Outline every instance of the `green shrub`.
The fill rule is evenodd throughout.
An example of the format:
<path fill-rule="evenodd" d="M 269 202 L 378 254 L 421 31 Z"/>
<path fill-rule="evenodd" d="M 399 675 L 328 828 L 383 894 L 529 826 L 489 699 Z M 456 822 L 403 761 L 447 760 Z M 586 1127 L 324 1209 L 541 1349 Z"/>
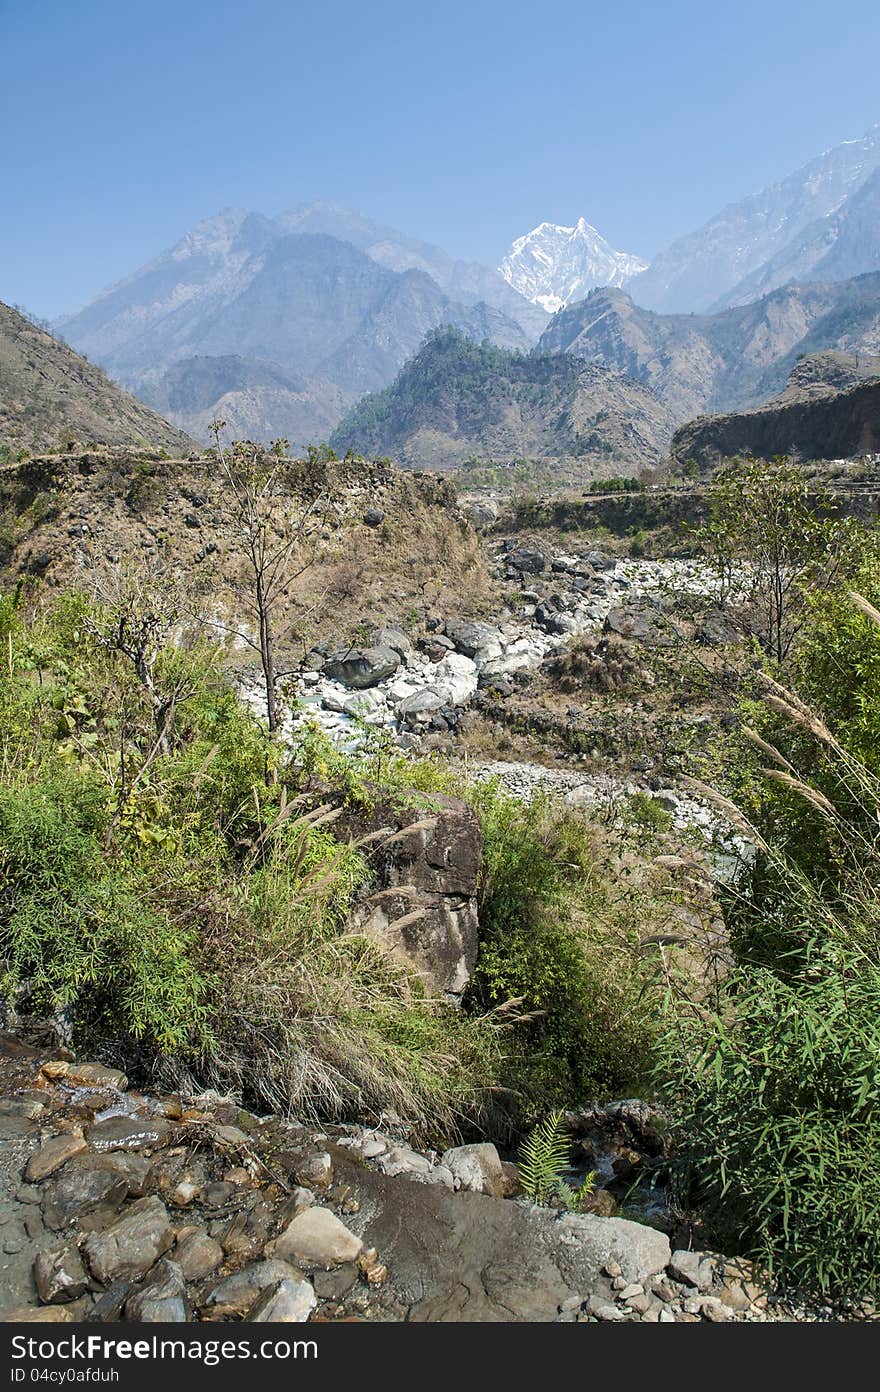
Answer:
<path fill-rule="evenodd" d="M 635 1089 L 642 1085 L 652 1057 L 653 1014 L 645 961 L 638 953 L 638 919 L 630 905 L 615 905 L 592 841 L 593 828 L 576 813 L 555 813 L 543 798 L 526 805 L 502 792 L 496 783 L 473 787 L 467 793 L 481 816 L 484 844 L 480 905 L 481 949 L 470 993 L 470 1007 L 497 1008 L 514 998 L 531 1020 L 513 1031 L 507 1070 L 511 1085 L 520 1093 L 526 1114 Z"/>
<path fill-rule="evenodd" d="M 880 1174 L 876 1162 L 880 1140 L 880 971 L 860 969 L 856 960 L 833 960 L 817 945 L 804 969 L 788 980 L 768 968 L 742 970 L 727 984 L 732 1016 L 674 1031 L 667 1060 L 668 1093 L 682 1155 L 675 1184 L 678 1200 L 699 1213 L 719 1247 L 758 1258 L 774 1274 L 800 1287 L 856 1296 L 880 1291 Z"/>
<path fill-rule="evenodd" d="M 174 926 L 151 886 L 114 868 L 105 857 L 100 834 L 105 817 L 103 789 L 95 781 L 73 777 L 14 790 L 0 789 L 0 950 L 5 959 L 2 988 L 9 999 L 24 987 L 30 1010 L 43 1015 L 65 1007 L 75 1007 L 77 1036 L 84 1042 L 97 1034 L 142 1042 L 167 1053 L 194 1045 L 204 1022 L 204 981 L 191 962 L 192 935 Z"/>
<path fill-rule="evenodd" d="M 639 791 L 628 797 L 624 810 L 624 819 L 633 827 L 644 831 L 657 833 L 670 831 L 673 824 L 673 815 L 666 809 L 648 792 Z"/>

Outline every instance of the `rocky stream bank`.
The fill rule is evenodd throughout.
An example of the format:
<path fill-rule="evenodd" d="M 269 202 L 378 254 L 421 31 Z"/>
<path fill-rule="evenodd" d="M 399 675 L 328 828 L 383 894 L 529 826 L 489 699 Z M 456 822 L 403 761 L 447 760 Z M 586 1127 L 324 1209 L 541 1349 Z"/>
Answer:
<path fill-rule="evenodd" d="M 338 1126 L 323 1129 L 279 1116 L 258 1116 L 215 1094 L 150 1096 L 133 1091 L 119 1070 L 28 1047 L 7 1034 L 0 1039 L 0 1318 L 6 1321 L 275 1321 L 338 1320 L 638 1322 L 762 1321 L 774 1317 L 772 1305 L 748 1263 L 671 1245 L 666 1231 L 619 1217 L 569 1213 L 534 1205 L 521 1194 L 515 1165 L 501 1160 L 493 1144 L 464 1145 L 440 1154 L 414 1151 L 389 1115 L 380 1127 Z M 569 1114 L 573 1148 L 595 1158 L 597 1127 L 617 1148 L 617 1170 L 634 1163 L 633 1140 L 650 1149 L 651 1126 L 633 1104 Z"/>

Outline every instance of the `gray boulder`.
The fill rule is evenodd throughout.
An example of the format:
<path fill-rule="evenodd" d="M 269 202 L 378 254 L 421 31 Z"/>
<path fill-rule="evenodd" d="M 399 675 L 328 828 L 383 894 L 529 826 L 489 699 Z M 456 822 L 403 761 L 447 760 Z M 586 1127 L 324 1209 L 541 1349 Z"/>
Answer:
<path fill-rule="evenodd" d="M 608 1284 L 602 1268 L 616 1260 L 626 1284 L 645 1284 L 652 1275 L 662 1272 L 670 1257 L 669 1240 L 659 1231 L 627 1220 L 579 1215 L 558 1215 L 552 1211 L 471 1192 L 452 1193 L 439 1184 L 417 1184 L 354 1168 L 348 1175 L 367 1218 L 362 1234 L 365 1245 L 376 1248 L 394 1275 L 396 1287 L 410 1293 L 409 1319 L 417 1322 L 476 1321 L 555 1321 L 563 1303 L 576 1297 L 585 1302 L 592 1294 L 608 1300 Z"/>
<path fill-rule="evenodd" d="M 505 1197 L 508 1185 L 497 1149 L 492 1143 L 477 1143 L 457 1147 L 446 1151 L 441 1158 L 440 1164 L 452 1171 L 454 1189 L 488 1194 L 498 1198 Z"/>
<path fill-rule="evenodd" d="M 76 1246 L 69 1245 L 55 1250 L 39 1252 L 34 1263 L 34 1280 L 41 1300 L 48 1305 L 78 1299 L 88 1289 L 88 1278 Z"/>
<path fill-rule="evenodd" d="M 483 528 L 491 526 L 499 518 L 499 504 L 492 498 L 473 498 L 462 501 L 462 509 L 469 522 L 476 528 Z"/>
<path fill-rule="evenodd" d="M 100 1208 L 116 1209 L 129 1193 L 129 1183 L 126 1176 L 100 1162 L 102 1158 L 89 1154 L 73 1157 L 61 1170 L 57 1179 L 48 1186 L 43 1202 L 43 1214 L 48 1227 L 61 1230 L 83 1216 Z"/>
<path fill-rule="evenodd" d="M 364 1244 L 329 1209 L 313 1206 L 304 1210 L 291 1221 L 275 1243 L 275 1253 L 279 1259 L 293 1261 L 308 1267 L 325 1267 L 356 1260 Z"/>
<path fill-rule="evenodd" d="M 482 851 L 482 834 L 478 817 L 462 800 L 437 795 L 433 800 L 437 810 L 427 814 L 380 804 L 367 815 L 347 816 L 337 826 L 337 834 L 349 834 L 355 841 L 381 827 L 395 827 L 392 840 L 374 852 L 381 888 L 356 906 L 351 925 L 354 931 L 364 932 L 379 942 L 389 953 L 420 974 L 432 992 L 457 997 L 464 990 L 476 961 L 478 944 L 477 889 Z"/>
<path fill-rule="evenodd" d="M 362 689 L 374 686 L 394 674 L 400 665 L 400 654 L 390 647 L 378 646 L 367 648 L 346 648 L 335 651 L 325 661 L 323 672 L 329 679 L 355 689 Z"/>
<path fill-rule="evenodd" d="M 403 723 L 412 728 L 417 728 L 422 725 L 429 723 L 433 715 L 439 711 L 444 704 L 444 696 L 428 687 L 405 698 L 399 704 L 396 709 L 397 716 Z"/>
<path fill-rule="evenodd" d="M 246 1317 L 249 1322 L 306 1322 L 317 1303 L 314 1288 L 309 1281 L 285 1278 L 272 1287 L 267 1287 L 249 1311 Z"/>
<path fill-rule="evenodd" d="M 603 629 L 604 633 L 613 633 L 627 640 L 638 641 L 647 645 L 660 647 L 673 645 L 676 640 L 676 630 L 658 607 L 647 605 L 635 605 L 629 608 L 618 607 L 611 610 L 606 617 Z"/>
<path fill-rule="evenodd" d="M 402 630 L 392 627 L 385 627 L 376 631 L 372 639 L 373 647 L 388 648 L 397 653 L 404 662 L 413 650 L 412 643 Z"/>
<path fill-rule="evenodd" d="M 506 559 L 508 567 L 523 573 L 538 574 L 543 572 L 547 567 L 547 558 L 542 552 L 533 547 L 520 547 L 508 553 Z"/>
<path fill-rule="evenodd" d="M 258 1296 L 268 1288 L 274 1288 L 281 1281 L 289 1279 L 294 1282 L 304 1281 L 303 1273 L 285 1261 L 274 1258 L 254 1263 L 212 1285 L 204 1298 L 203 1308 L 218 1316 L 225 1315 L 240 1316 L 252 1308 Z"/>
<path fill-rule="evenodd" d="M 163 1145 L 171 1136 L 171 1126 L 161 1117 L 120 1116 L 108 1117 L 88 1128 L 85 1134 L 92 1149 L 97 1152 L 135 1150 Z"/>
<path fill-rule="evenodd" d="M 222 1247 L 202 1229 L 191 1233 L 180 1242 L 175 1249 L 174 1257 L 186 1280 L 198 1281 L 204 1279 L 215 1271 L 222 1261 L 224 1255 Z"/>
<path fill-rule="evenodd" d="M 85 1240 L 83 1251 L 92 1274 L 104 1285 L 125 1276 L 138 1280 L 168 1250 L 174 1239 L 174 1230 L 164 1203 L 155 1195 L 135 1201 L 119 1218 L 103 1231 L 90 1233 Z"/>
<path fill-rule="evenodd" d="M 499 628 L 477 621 L 458 621 L 452 620 L 445 623 L 446 633 L 458 652 L 480 664 L 501 656 L 504 649 L 504 640 Z"/>
<path fill-rule="evenodd" d="M 164 1259 L 157 1263 L 145 1285 L 129 1297 L 125 1305 L 125 1316 L 128 1321 L 171 1323 L 187 1322 L 189 1314 L 184 1277 L 180 1266 L 174 1261 Z"/>

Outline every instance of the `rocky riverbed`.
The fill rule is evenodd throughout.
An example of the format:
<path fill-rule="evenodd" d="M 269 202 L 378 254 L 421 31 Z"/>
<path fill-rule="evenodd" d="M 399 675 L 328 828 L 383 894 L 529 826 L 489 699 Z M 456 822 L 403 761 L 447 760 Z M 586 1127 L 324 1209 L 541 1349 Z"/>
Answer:
<path fill-rule="evenodd" d="M 402 748 L 418 750 L 425 736 L 455 733 L 469 704 L 485 689 L 504 698 L 528 683 L 535 672 L 576 637 L 607 632 L 662 645 L 677 630 L 668 610 L 670 597 L 686 595 L 709 602 L 718 584 L 712 571 L 699 561 L 619 559 L 594 551 L 573 555 L 503 542 L 492 557 L 496 577 L 509 588 L 508 614 L 495 620 L 429 617 L 421 634 L 412 638 L 394 626 L 374 630 L 366 642 L 341 646 L 332 636 L 321 640 L 307 655 L 295 680 L 296 689 L 286 719 L 288 735 L 307 722 L 315 723 L 334 744 L 351 752 L 363 747 L 369 728 L 381 730 Z M 678 787 L 650 787 L 645 780 L 551 769 L 537 763 L 499 759 L 471 765 L 464 773 L 475 778 L 498 777 L 509 792 L 529 800 L 538 789 L 615 820 L 635 793 L 647 793 L 671 816 L 673 828 L 704 841 L 715 876 L 730 882 L 751 850 L 710 807 Z M 260 684 L 252 677 L 242 687 L 245 700 L 262 715 L 265 710 Z M 725 637 L 724 610 L 709 610 L 714 633 Z"/>
<path fill-rule="evenodd" d="M 480 689 L 488 688 L 504 697 L 574 637 L 608 631 L 662 642 L 675 631 L 667 610 L 669 597 L 687 595 L 710 601 L 717 583 L 711 571 L 698 561 L 617 559 L 595 552 L 573 555 L 503 544 L 493 557 L 494 574 L 508 590 L 508 613 L 490 621 L 456 617 L 427 617 L 424 632 L 413 640 L 396 627 L 376 628 L 365 642 L 344 644 L 330 634 L 308 653 L 296 678 L 296 700 L 289 717 L 291 727 L 312 719 L 341 747 L 357 748 L 363 725 L 385 729 L 406 745 L 421 734 L 454 731 L 462 713 Z M 259 685 L 249 681 L 243 692 L 254 708 L 263 709 Z"/>

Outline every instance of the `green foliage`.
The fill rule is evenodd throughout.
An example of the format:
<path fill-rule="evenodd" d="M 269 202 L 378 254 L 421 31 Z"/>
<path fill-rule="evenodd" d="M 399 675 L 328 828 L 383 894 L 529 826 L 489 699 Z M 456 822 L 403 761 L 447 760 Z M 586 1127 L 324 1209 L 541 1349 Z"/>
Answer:
<path fill-rule="evenodd" d="M 587 1205 L 587 1201 L 593 1193 L 595 1188 L 595 1172 L 591 1171 L 586 1174 L 580 1184 L 576 1187 L 571 1185 L 565 1180 L 561 1178 L 556 1182 L 555 1197 L 565 1210 L 569 1212 L 582 1212 Z"/>
<path fill-rule="evenodd" d="M 134 873 L 126 874 L 105 857 L 100 834 L 107 819 L 103 790 L 95 780 L 72 774 L 66 778 L 0 792 L 0 948 L 6 961 L 1 986 L 8 999 L 25 987 L 30 1010 L 45 1014 L 73 1005 L 78 1006 L 80 1037 L 94 1037 L 94 1032 L 141 1041 L 170 1053 L 197 1041 L 205 1019 L 205 981 L 190 960 L 191 934 L 180 930 L 147 879 Z"/>
<path fill-rule="evenodd" d="M 877 1066 L 880 1055 L 880 970 L 864 968 L 853 958 L 832 960 L 821 943 L 811 950 L 806 967 L 789 977 L 769 968 L 741 969 L 726 986 L 733 1017 L 716 1016 L 709 1024 L 692 1021 L 671 1036 L 666 1075 L 674 1080 L 669 1094 L 683 1158 L 675 1179 L 679 1200 L 697 1209 L 722 1249 L 744 1251 L 796 1286 L 855 1296 L 880 1291 L 876 1254 L 880 1243 L 880 1173 L 875 1162 L 880 1140 L 880 1089 Z"/>
<path fill-rule="evenodd" d="M 624 811 L 624 817 L 631 826 L 640 830 L 657 833 L 669 831 L 673 824 L 673 817 L 649 792 L 639 791 L 628 797 Z"/>
<path fill-rule="evenodd" d="M 654 1025 L 646 966 L 637 949 L 641 906 L 612 899 L 606 868 L 599 863 L 590 825 L 574 813 L 557 813 L 540 797 L 525 805 L 491 783 L 471 787 L 467 794 L 481 817 L 484 844 L 480 894 L 481 952 L 470 990 L 471 1005 L 493 1010 L 517 999 L 528 1020 L 514 1032 L 508 1069 L 511 1082 L 533 1112 L 587 1098 L 635 1090 L 644 1083 Z"/>
<path fill-rule="evenodd" d="M 246 712 L 217 663 L 217 651 L 200 645 L 162 648 L 153 666 L 157 687 L 181 693 L 166 750 L 157 749 L 151 699 L 128 660 L 101 641 L 101 617 L 77 595 L 61 596 L 45 614 L 27 614 L 18 595 L 0 595 L 0 989 L 25 1019 L 42 1020 L 66 1010 L 77 1048 L 111 1052 L 142 1074 L 162 1054 L 202 1081 L 276 1107 L 326 1117 L 361 1115 L 374 1120 L 391 1107 L 425 1138 L 444 1141 L 491 1106 L 504 1052 L 502 1028 L 492 1018 L 472 1017 L 427 996 L 421 983 L 373 942 L 348 931 L 352 899 L 370 881 L 367 863 L 355 848 L 333 836 L 327 803 L 304 789 L 320 779 L 333 805 L 376 797 L 375 776 L 400 788 L 400 797 L 425 796 L 447 779 L 430 760 L 407 775 L 399 759 L 378 740 L 356 761 L 346 759 L 308 728 L 273 782 L 266 781 L 272 745 L 263 726 Z"/>
<path fill-rule="evenodd" d="M 553 1111 L 535 1125 L 522 1145 L 518 1160 L 519 1177 L 524 1191 L 535 1203 L 545 1203 L 558 1189 L 564 1173 L 569 1167 L 570 1143 L 562 1111 Z"/>
<path fill-rule="evenodd" d="M 638 478 L 619 476 L 615 476 L 607 479 L 597 479 L 590 482 L 587 492 L 591 494 L 641 492 L 645 486 Z"/>
<path fill-rule="evenodd" d="M 785 661 L 804 628 L 810 591 L 828 588 L 849 542 L 849 528 L 831 517 L 829 497 L 814 489 L 801 467 L 782 456 L 771 462 L 749 458 L 732 460 L 715 474 L 709 498 L 709 520 L 693 534 L 716 574 L 718 603 L 746 600 L 749 606 L 748 631 L 754 631 L 765 653 L 779 664 Z"/>
<path fill-rule="evenodd" d="M 797 682 L 804 696 L 834 720 L 836 730 L 846 746 L 874 772 L 880 772 L 880 628 L 850 598 L 853 590 L 876 607 L 880 606 L 880 532 L 875 528 L 862 531 L 857 537 L 857 558 L 839 586 L 818 592 L 812 597 L 797 666 Z"/>
<path fill-rule="evenodd" d="M 752 760 L 743 748 L 733 754 L 730 785 L 758 828 L 756 862 L 730 895 L 726 915 L 738 963 L 724 983 L 713 1014 L 692 1011 L 689 1001 L 672 1000 L 665 1044 L 664 1083 L 681 1159 L 676 1179 L 679 1200 L 699 1214 L 721 1248 L 735 1247 L 764 1263 L 789 1285 L 857 1298 L 880 1293 L 880 1179 L 874 1158 L 880 1145 L 880 779 L 797 696 L 776 685 L 769 688 L 769 713 L 752 702 Z M 843 654 L 846 627 L 858 647 L 874 640 L 858 626 L 846 626 L 836 639 Z"/>
<path fill-rule="evenodd" d="M 457 438 L 478 437 L 483 429 L 500 424 L 509 410 L 527 415 L 531 421 L 545 418 L 541 451 L 548 456 L 613 453 L 613 448 L 597 430 L 579 435 L 568 408 L 583 372 L 583 364 L 570 355 L 558 353 L 524 353 L 503 349 L 487 341 L 477 343 L 454 326 L 441 326 L 428 333 L 417 354 L 406 363 L 390 387 L 362 398 L 343 420 L 331 438 L 339 446 L 353 440 L 360 449 L 372 450 L 406 438 L 427 424 L 440 430 L 453 411 Z M 502 481 L 506 479 L 508 465 L 534 484 L 544 473 L 529 460 L 492 460 L 492 468 L 499 468 Z M 474 478 L 489 480 L 478 460 Z"/>
<path fill-rule="evenodd" d="M 491 488 L 513 494 L 522 490 L 559 486 L 558 466 L 539 459 L 517 458 L 503 461 L 482 459 L 473 455 L 459 466 L 453 479 L 454 485 L 459 492 L 477 488 Z"/>
<path fill-rule="evenodd" d="M 524 1192 L 537 1204 L 553 1203 L 570 1212 L 581 1212 L 595 1185 L 595 1172 L 588 1172 L 577 1187 L 571 1184 L 564 1177 L 569 1168 L 570 1142 L 562 1111 L 556 1111 L 549 1114 L 536 1124 L 521 1145 L 518 1160 L 518 1172 Z"/>

